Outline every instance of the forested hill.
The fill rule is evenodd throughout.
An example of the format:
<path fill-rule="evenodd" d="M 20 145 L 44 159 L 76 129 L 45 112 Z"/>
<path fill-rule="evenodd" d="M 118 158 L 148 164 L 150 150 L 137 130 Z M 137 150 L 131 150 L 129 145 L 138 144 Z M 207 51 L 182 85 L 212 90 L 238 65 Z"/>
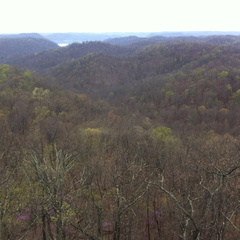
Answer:
<path fill-rule="evenodd" d="M 101 52 L 92 53 L 80 58 L 76 58 L 58 65 L 54 68 L 51 69 L 51 74 L 63 83 L 74 85 L 74 89 L 81 91 L 84 91 L 84 86 L 89 87 L 93 90 L 98 91 L 102 90 L 103 88 L 115 86 L 117 87 L 128 83 L 137 82 L 147 78 L 148 79 L 157 76 L 162 77 L 160 76 L 177 71 L 187 64 L 193 63 L 215 48 L 212 44 L 202 43 L 195 43 L 187 42 L 181 43 L 175 42 L 177 43 L 166 43 L 150 46 L 146 48 L 140 48 L 132 54 L 122 56 L 118 56 L 116 53 L 112 54 Z M 205 61 L 212 61 L 210 58 Z M 122 48 L 126 50 L 130 48 Z M 198 64 L 201 64 L 200 60 Z"/>
<path fill-rule="evenodd" d="M 42 52 L 42 51 L 51 49 L 58 48 L 58 45 L 55 43 L 43 38 L 24 37 L 16 38 L 5 37 L 1 38 L 0 36 L 0 63 L 5 63 L 11 59 L 16 59 L 21 56 L 23 56 L 29 54 L 34 54 L 38 52 Z"/>
<path fill-rule="evenodd" d="M 101 42 L 88 42 L 84 43 L 74 43 L 68 46 L 55 49 L 48 51 L 41 52 L 37 54 L 29 54 L 28 56 L 24 56 L 12 59 L 6 62 L 6 63 L 17 66 L 23 67 L 32 70 L 40 72 L 45 72 L 49 69 L 70 60 L 76 59 L 80 59 L 90 53 L 102 53 L 108 55 L 120 56 L 128 54 L 135 52 L 135 48 L 128 48 L 120 46 L 116 46 L 109 44 Z"/>
<path fill-rule="evenodd" d="M 103 98 L 109 100 L 113 103 L 126 105 L 129 110 L 156 120 L 161 119 L 169 126 L 179 129 L 189 128 L 189 130 L 199 128 L 206 130 L 212 130 L 223 133 L 223 132 L 240 133 L 238 111 L 236 111 L 238 94 L 240 87 L 239 79 L 240 73 L 239 69 L 240 61 L 240 50 L 237 46 L 223 45 L 201 42 L 172 42 L 148 47 L 128 57 L 111 56 L 104 54 L 91 54 L 79 59 L 73 59 L 57 66 L 51 70 L 51 74 L 63 88 L 71 89 L 82 94 L 86 93 L 96 98 Z"/>
<path fill-rule="evenodd" d="M 105 42 L 115 45 L 120 45 L 124 46 L 133 45 L 143 46 L 155 44 L 159 43 L 176 42 L 205 42 L 217 44 L 222 44 L 239 45 L 240 41 L 240 37 L 238 36 L 229 35 L 221 36 L 215 35 L 212 35 L 208 36 L 182 36 L 172 37 L 162 36 L 142 37 L 132 36 L 116 38 L 110 38 L 105 40 Z"/>
<path fill-rule="evenodd" d="M 41 34 L 35 33 L 20 33 L 18 34 L 0 34 L 0 38 L 35 38 L 39 39 L 40 38 L 44 38 Z"/>
<path fill-rule="evenodd" d="M 196 37 L 165 37 L 157 36 L 149 38 L 142 38 L 133 36 L 124 38 L 110 39 L 105 42 L 94 42 L 74 43 L 66 47 L 59 48 L 51 42 L 45 42 L 45 46 L 43 50 L 47 48 L 53 48 L 53 50 L 41 52 L 40 53 L 41 48 L 34 50 L 40 50 L 26 56 L 24 51 L 20 56 L 7 59 L 2 59 L 1 63 L 5 63 L 26 68 L 40 72 L 45 72 L 49 69 L 65 62 L 75 59 L 80 59 L 90 53 L 101 53 L 110 56 L 132 56 L 148 46 L 161 45 L 161 43 L 163 47 L 167 44 L 179 42 L 186 43 L 184 42 L 208 43 L 214 46 L 222 45 L 232 47 L 240 45 L 240 38 L 237 36 L 218 36 Z M 3 53 L 11 55 L 15 52 L 17 54 L 21 49 L 20 45 L 16 50 L 14 46 L 13 47 L 4 49 Z M 32 44 L 29 40 L 30 45 L 28 53 L 31 53 L 31 48 L 35 43 L 35 48 L 38 48 L 39 43 L 44 40 L 34 43 L 32 39 Z M 12 43 L 8 41 L 9 46 Z M 186 52 L 188 49 L 182 50 Z M 37 55 L 36 52 L 39 52 Z"/>
<path fill-rule="evenodd" d="M 72 85 L 76 91 L 84 91 L 84 86 L 92 89 L 98 91 L 104 88 L 122 85 L 135 82 L 136 84 L 142 80 L 150 82 L 152 78 L 159 77 L 159 80 L 167 75 L 165 74 L 175 74 L 177 71 L 186 72 L 208 67 L 207 71 L 217 68 L 221 68 L 227 64 L 227 68 L 237 68 L 239 61 L 239 48 L 235 46 L 224 46 L 201 42 L 175 42 L 171 43 L 163 43 L 143 48 L 131 54 L 127 50 L 125 55 L 120 55 L 122 49 L 130 49 L 128 48 L 117 48 L 110 45 L 105 45 L 99 44 L 99 52 L 88 47 L 96 45 L 93 43 L 72 45 L 60 51 L 67 53 L 73 47 L 76 58 L 70 58 L 69 55 L 62 55 L 66 60 L 52 68 L 49 73 L 64 84 Z M 86 55 L 77 54 L 78 49 L 82 53 L 90 53 Z M 88 51 L 83 52 L 84 49 L 88 49 Z M 104 50 L 104 46 L 108 51 Z"/>
<path fill-rule="evenodd" d="M 170 127 L 194 129 L 213 130 L 221 133 L 225 132 L 236 133 L 240 132 L 238 111 L 236 111 L 237 94 L 240 87 L 239 81 L 240 49 L 238 43 L 238 37 L 230 36 L 213 36 L 201 41 L 173 41 L 143 45 L 138 43 L 127 46 L 121 46 L 98 42 L 78 43 L 72 44 L 67 47 L 59 48 L 15 59 L 11 63 L 46 74 L 54 78 L 56 82 L 62 89 L 67 89 L 82 94 L 88 94 L 96 99 L 103 99 L 114 103 L 118 107 L 119 103 L 126 105 L 129 110 L 158 121 L 159 118 Z M 222 119 L 224 115 L 224 125 Z"/>

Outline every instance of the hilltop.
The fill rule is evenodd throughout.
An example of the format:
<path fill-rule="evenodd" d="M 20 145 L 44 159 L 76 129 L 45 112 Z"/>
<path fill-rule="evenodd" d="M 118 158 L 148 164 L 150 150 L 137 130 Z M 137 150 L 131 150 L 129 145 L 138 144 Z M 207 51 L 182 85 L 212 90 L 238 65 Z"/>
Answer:
<path fill-rule="evenodd" d="M 44 38 L 41 34 L 37 33 L 20 33 L 18 34 L 0 34 L 0 38 L 34 38 L 38 39 L 40 38 Z"/>
<path fill-rule="evenodd" d="M 38 52 L 42 52 L 42 51 L 51 49 L 58 48 L 57 44 L 46 39 L 39 37 L 35 38 L 26 36 L 24 37 L 17 38 L 11 37 L 6 37 L 0 38 L 0 63 L 5 63 L 11 59 L 16 59 L 21 56 L 23 56 L 29 54 L 35 54 Z"/>

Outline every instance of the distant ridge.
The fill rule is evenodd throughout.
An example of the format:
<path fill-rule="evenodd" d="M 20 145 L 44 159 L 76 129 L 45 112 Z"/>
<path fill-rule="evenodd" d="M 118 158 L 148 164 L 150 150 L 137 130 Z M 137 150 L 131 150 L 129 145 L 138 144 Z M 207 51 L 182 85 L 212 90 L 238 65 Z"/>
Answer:
<path fill-rule="evenodd" d="M 3 37 L 5 38 L 0 38 L 0 63 L 6 63 L 6 61 L 12 58 L 17 59 L 21 56 L 24 56 L 29 54 L 33 54 L 47 50 L 54 49 L 60 47 L 55 43 L 50 41 L 44 38 L 24 37 L 13 38 Z"/>
<path fill-rule="evenodd" d="M 110 43 L 108 44 L 123 46 L 127 46 L 135 44 L 135 46 L 145 46 L 153 44 L 157 44 L 167 42 L 182 42 L 186 41 L 191 42 L 207 42 L 217 44 L 237 44 L 239 45 L 240 40 L 240 36 L 238 35 L 223 35 L 218 35 L 197 36 L 175 36 L 177 37 L 169 36 L 164 36 L 156 35 L 148 38 L 144 37 L 129 36 L 129 37 L 114 38 L 106 39 L 105 42 Z"/>
<path fill-rule="evenodd" d="M 0 38 L 34 38 L 38 39 L 40 38 L 44 38 L 41 34 L 37 33 L 20 33 L 18 34 L 0 34 Z"/>
<path fill-rule="evenodd" d="M 219 36 L 195 37 L 191 36 L 181 37 L 168 37 L 158 36 L 147 38 L 133 36 L 113 39 L 103 42 L 96 42 L 73 43 L 66 47 L 58 47 L 58 45 L 48 40 L 42 39 L 32 39 L 39 42 L 47 41 L 44 46 L 51 43 L 49 51 L 42 51 L 46 49 L 36 49 L 31 53 L 21 52 L 17 57 L 13 55 L 7 58 L 1 55 L 0 63 L 4 63 L 9 64 L 39 72 L 45 72 L 55 67 L 60 64 L 64 64 L 65 62 L 83 59 L 86 55 L 94 53 L 95 54 L 102 54 L 114 57 L 128 57 L 131 55 L 136 54 L 147 46 L 154 46 L 165 43 L 184 42 L 188 43 L 191 42 L 195 42 L 229 46 L 236 47 L 240 46 L 240 36 L 225 36 L 221 35 Z M 14 39 L 4 39 L 0 39 L 0 53 L 3 54 L 8 49 L 7 54 L 14 54 L 18 52 L 20 48 L 19 45 L 13 50 L 15 45 L 13 43 Z M 2 48 L 1 46 L 1 40 L 8 40 L 8 46 L 10 46 L 10 40 L 12 40 L 13 46 L 7 48 L 5 44 Z M 29 47 L 25 47 L 25 50 L 29 50 Z M 21 40 L 26 42 L 27 38 Z"/>
<path fill-rule="evenodd" d="M 227 32 L 221 31 L 180 31 L 178 32 L 116 32 L 94 33 L 81 33 L 77 32 L 69 33 L 41 33 L 41 35 L 50 40 L 55 42 L 59 44 L 70 44 L 76 42 L 80 43 L 90 41 L 104 41 L 108 39 L 117 38 L 127 37 L 131 38 L 132 41 L 134 37 L 145 38 L 150 38 L 155 36 L 168 37 L 184 37 L 188 36 L 199 37 L 203 37 L 215 35 L 240 35 L 240 32 L 234 31 L 225 31 Z"/>
<path fill-rule="evenodd" d="M 178 31 L 174 32 L 168 31 L 170 32 L 164 31 L 166 32 L 114 32 L 96 33 L 92 32 L 88 33 L 75 32 L 51 33 L 30 33 L 8 34 L 0 34 L 0 38 L 34 38 L 38 39 L 40 38 L 47 39 L 54 42 L 58 44 L 69 44 L 77 42 L 79 43 L 91 41 L 104 41 L 111 42 L 110 39 L 114 39 L 118 38 L 120 45 L 122 45 L 120 38 L 130 38 L 127 40 L 134 42 L 139 38 L 163 37 L 204 37 L 209 36 L 231 35 L 240 36 L 240 32 L 236 31 Z"/>

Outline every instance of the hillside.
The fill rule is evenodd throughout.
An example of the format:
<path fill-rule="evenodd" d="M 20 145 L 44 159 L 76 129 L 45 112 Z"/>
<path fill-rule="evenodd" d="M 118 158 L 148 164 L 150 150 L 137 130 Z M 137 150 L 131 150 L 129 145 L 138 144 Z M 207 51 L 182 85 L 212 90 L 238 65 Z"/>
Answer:
<path fill-rule="evenodd" d="M 40 38 L 44 38 L 41 34 L 35 33 L 20 33 L 18 34 L 0 34 L 0 38 L 35 38 L 39 39 Z"/>
<path fill-rule="evenodd" d="M 19 57 L 29 54 L 35 54 L 42 51 L 51 49 L 58 48 L 58 45 L 50 41 L 43 38 L 35 38 L 24 37 L 20 38 L 0 38 L 0 63 L 5 63 L 11 59 L 16 59 Z"/>
<path fill-rule="evenodd" d="M 53 75 L 57 79 L 62 80 L 64 79 L 67 84 L 80 82 L 86 85 L 97 84 L 97 89 L 99 90 L 108 86 L 118 86 L 118 84 L 125 84 L 131 82 L 139 81 L 143 79 L 165 74 L 170 73 L 182 68 L 186 64 L 188 64 L 196 60 L 202 55 L 211 50 L 213 46 L 211 44 L 199 43 L 167 43 L 165 44 L 151 46 L 142 50 L 136 51 L 133 55 L 117 56 L 114 54 L 108 54 L 103 52 L 99 54 L 89 54 L 82 58 L 77 58 L 59 65 L 51 71 Z M 183 50 L 185 55 L 181 56 Z M 79 88 L 73 87 L 77 89 Z"/>
<path fill-rule="evenodd" d="M 156 39 L 152 42 L 146 39 L 133 38 L 136 42 L 126 46 L 121 46 L 100 42 L 76 43 L 63 48 L 58 48 L 17 58 L 8 62 L 15 65 L 42 73 L 51 76 L 62 89 L 67 89 L 82 94 L 88 94 L 96 99 L 102 99 L 113 102 L 117 108 L 119 103 L 126 105 L 129 112 L 135 112 L 156 121 L 160 119 L 168 126 L 175 129 L 181 129 L 188 128 L 194 130 L 200 129 L 205 130 L 213 130 L 220 133 L 230 132 L 236 134 L 240 132 L 238 125 L 236 107 L 234 100 L 240 86 L 238 82 L 240 58 L 239 38 L 235 36 L 209 36 L 205 38 L 179 37 L 175 38 L 159 38 L 155 37 L 150 39 Z M 223 127 L 221 114 L 224 109 L 233 117 L 226 118 Z M 195 117 L 188 117 L 194 113 Z M 143 44 L 146 40 L 147 44 Z"/>
<path fill-rule="evenodd" d="M 51 70 L 51 74 L 59 83 L 63 88 L 67 88 L 83 94 L 86 93 L 95 97 L 107 99 L 117 104 L 121 102 L 127 105 L 130 111 L 135 111 L 156 120 L 161 119 L 169 126 L 173 126 L 177 129 L 183 124 L 187 123 L 188 128 L 192 128 L 199 127 L 206 130 L 213 129 L 218 132 L 229 132 L 237 134 L 240 133 L 238 125 L 235 100 L 238 89 L 240 89 L 238 68 L 240 56 L 240 50 L 237 46 L 215 45 L 211 43 L 197 42 L 174 42 L 172 43 L 165 43 L 149 47 L 133 55 L 121 57 L 117 56 L 111 56 L 104 54 L 91 54 L 83 58 L 75 59 L 59 65 Z M 235 116 L 231 118 L 226 118 L 223 127 L 221 114 L 224 109 Z M 189 118 L 193 113 L 197 116 Z"/>
<path fill-rule="evenodd" d="M 112 38 L 106 39 L 105 42 L 115 45 L 121 45 L 125 46 L 130 45 L 143 45 L 141 46 L 170 42 L 205 42 L 212 43 L 221 45 L 222 44 L 239 44 L 240 42 L 240 37 L 238 36 L 230 35 L 226 35 L 222 36 L 220 35 L 216 35 L 204 36 L 206 35 L 200 36 L 196 36 L 192 35 L 188 36 L 161 36 L 157 35 L 155 36 L 147 37 L 127 36 L 128 37 Z"/>
<path fill-rule="evenodd" d="M 74 43 L 66 47 L 56 49 L 56 45 L 52 46 L 53 50 L 49 51 L 40 52 L 36 54 L 37 51 L 27 55 L 23 56 L 13 57 L 9 59 L 2 59 L 1 63 L 5 63 L 21 67 L 40 72 L 45 72 L 54 67 L 65 62 L 76 59 L 78 60 L 90 53 L 100 53 L 104 54 L 108 56 L 128 56 L 133 55 L 140 51 L 148 46 L 155 45 L 166 44 L 177 42 L 191 42 L 204 43 L 204 42 L 217 45 L 224 45 L 239 46 L 240 40 L 238 36 L 218 36 L 196 37 L 166 37 L 156 36 L 151 38 L 131 37 L 110 39 L 105 42 L 94 42 Z M 8 47 L 2 52 L 10 52 L 7 54 L 13 54 L 14 47 L 8 51 Z M 16 49 L 16 54 L 18 51 Z M 29 46 L 29 50 L 31 49 Z"/>
<path fill-rule="evenodd" d="M 57 65 L 68 61 L 77 58 L 82 58 L 88 54 L 93 53 L 103 53 L 109 55 L 125 55 L 131 53 L 136 50 L 130 48 L 126 48 L 119 46 L 114 46 L 106 43 L 100 42 L 88 42 L 86 43 L 74 43 L 68 46 L 59 48 L 53 49 L 49 51 L 40 52 L 37 54 L 29 54 L 28 56 L 24 56 L 10 59 L 10 60 L 5 62 L 5 63 L 21 67 L 28 68 L 28 69 L 40 72 L 45 72 L 53 67 L 57 66 Z"/>

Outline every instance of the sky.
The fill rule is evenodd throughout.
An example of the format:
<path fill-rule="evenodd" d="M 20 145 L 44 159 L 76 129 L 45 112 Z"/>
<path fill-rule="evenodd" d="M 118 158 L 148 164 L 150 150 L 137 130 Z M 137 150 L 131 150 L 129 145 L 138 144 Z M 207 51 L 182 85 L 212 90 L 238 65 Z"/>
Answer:
<path fill-rule="evenodd" d="M 175 31 L 240 31 L 240 16 L 239 12 L 240 0 L 65 0 L 67 1 L 57 0 L 4 0 L 1 2 L 0 25 L 0 33 L 23 33 L 35 32 L 39 33 L 62 32 L 150 32 Z"/>

